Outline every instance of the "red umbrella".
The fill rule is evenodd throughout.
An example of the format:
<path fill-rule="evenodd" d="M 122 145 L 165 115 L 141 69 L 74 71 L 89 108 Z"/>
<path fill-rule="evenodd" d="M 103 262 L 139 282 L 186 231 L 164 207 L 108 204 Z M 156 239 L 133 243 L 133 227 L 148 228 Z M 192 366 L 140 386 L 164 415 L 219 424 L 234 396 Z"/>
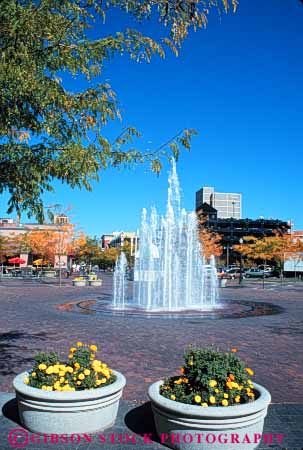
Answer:
<path fill-rule="evenodd" d="M 13 258 L 11 258 L 7 261 L 10 263 L 15 264 L 24 264 L 26 261 L 24 259 L 17 257 Z"/>

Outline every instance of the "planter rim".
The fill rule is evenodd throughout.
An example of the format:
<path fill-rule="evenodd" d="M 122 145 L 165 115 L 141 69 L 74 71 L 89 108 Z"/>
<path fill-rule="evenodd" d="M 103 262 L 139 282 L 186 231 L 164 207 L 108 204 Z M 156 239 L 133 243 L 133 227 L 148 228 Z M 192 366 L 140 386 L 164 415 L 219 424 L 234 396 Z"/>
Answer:
<path fill-rule="evenodd" d="M 87 390 L 66 392 L 58 391 L 46 391 L 26 385 L 23 381 L 25 377 L 29 376 L 29 372 L 23 372 L 15 377 L 13 381 L 13 386 L 16 392 L 26 396 L 42 400 L 51 401 L 75 401 L 88 400 L 108 396 L 121 390 L 125 386 L 126 382 L 124 375 L 117 371 L 113 370 L 113 374 L 116 375 L 116 380 L 112 384 L 102 387 Z"/>
<path fill-rule="evenodd" d="M 225 407 L 223 406 L 209 407 L 205 408 L 201 406 L 182 403 L 171 400 L 164 397 L 159 393 L 159 388 L 164 383 L 163 379 L 154 383 L 149 387 L 148 394 L 151 401 L 159 407 L 175 414 L 179 414 L 182 416 L 219 418 L 246 416 L 262 410 L 267 407 L 271 400 L 271 396 L 268 390 L 256 383 L 254 383 L 254 389 L 259 392 L 259 396 L 255 401 L 235 406 L 229 406 Z"/>

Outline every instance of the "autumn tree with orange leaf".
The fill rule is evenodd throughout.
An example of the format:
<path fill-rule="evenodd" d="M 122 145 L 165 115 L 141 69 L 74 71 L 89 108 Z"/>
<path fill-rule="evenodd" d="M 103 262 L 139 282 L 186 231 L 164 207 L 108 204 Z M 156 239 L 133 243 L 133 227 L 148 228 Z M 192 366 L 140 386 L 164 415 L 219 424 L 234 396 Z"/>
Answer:
<path fill-rule="evenodd" d="M 240 253 L 248 259 L 256 261 L 269 262 L 275 263 L 282 274 L 283 268 L 283 264 L 285 260 L 285 256 L 288 254 L 297 254 L 303 251 L 303 242 L 293 240 L 290 234 L 281 235 L 277 232 L 274 236 L 266 237 L 259 239 L 253 236 L 247 236 L 243 238 L 243 244 L 233 246 L 234 250 Z"/>
<path fill-rule="evenodd" d="M 206 259 L 209 260 L 212 255 L 216 257 L 218 257 L 222 254 L 223 250 L 223 248 L 221 244 L 221 235 L 220 235 L 209 230 L 202 224 L 200 225 L 199 234 L 199 238 L 203 248 L 203 252 Z"/>

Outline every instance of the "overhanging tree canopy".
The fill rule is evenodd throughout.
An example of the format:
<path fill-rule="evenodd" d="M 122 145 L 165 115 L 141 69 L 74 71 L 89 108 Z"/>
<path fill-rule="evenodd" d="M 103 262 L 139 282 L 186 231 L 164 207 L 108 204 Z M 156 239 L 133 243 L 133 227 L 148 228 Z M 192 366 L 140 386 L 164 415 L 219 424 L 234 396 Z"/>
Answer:
<path fill-rule="evenodd" d="M 96 81 L 87 88 L 78 92 L 68 91 L 60 77 L 61 73 L 66 72 L 76 76 L 82 74 L 90 81 L 101 75 L 105 64 L 109 63 L 115 55 L 126 53 L 133 59 L 142 58 L 149 61 L 154 54 L 164 57 L 164 49 L 168 46 L 177 54 L 178 50 L 190 29 L 206 26 L 209 11 L 213 8 L 226 11 L 231 7 L 236 8 L 237 0 L 197 0 L 193 1 L 171 0 L 153 1 L 109 0 L 1 0 L 0 16 L 0 193 L 8 191 L 10 195 L 8 213 L 16 210 L 18 214 L 25 210 L 43 220 L 42 192 L 53 190 L 52 183 L 56 179 L 75 187 L 91 189 L 91 181 L 98 179 L 98 172 L 106 167 L 148 161 L 156 173 L 161 169 L 160 157 L 169 150 L 177 158 L 180 145 L 188 149 L 193 130 L 184 130 L 167 144 L 149 153 L 140 152 L 133 144 L 133 139 L 141 134 L 134 128 L 126 128 L 112 143 L 105 137 L 104 128 L 109 121 L 120 117 L 116 95 L 108 83 Z M 158 41 L 134 29 L 127 29 L 108 36 L 103 34 L 100 18 L 110 20 L 116 9 L 124 11 L 140 22 L 153 18 L 166 27 L 165 36 Z M 89 37 L 92 29 L 97 37 L 93 39 Z"/>

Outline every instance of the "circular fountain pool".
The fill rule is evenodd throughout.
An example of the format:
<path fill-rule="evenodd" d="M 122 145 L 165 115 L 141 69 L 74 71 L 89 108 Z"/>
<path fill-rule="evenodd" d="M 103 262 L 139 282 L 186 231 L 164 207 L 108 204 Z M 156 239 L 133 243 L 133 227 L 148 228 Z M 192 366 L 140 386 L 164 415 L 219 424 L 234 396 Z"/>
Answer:
<path fill-rule="evenodd" d="M 259 302 L 243 300 L 222 300 L 215 308 L 200 310 L 196 309 L 192 309 L 176 311 L 156 311 L 158 310 L 149 311 L 136 307 L 127 307 L 123 309 L 117 309 L 112 307 L 112 296 L 104 294 L 93 298 L 85 298 L 58 305 L 57 309 L 87 315 L 94 314 L 106 316 L 129 317 L 135 318 L 178 319 L 195 321 L 199 321 L 207 319 L 217 319 L 240 318 L 278 314 L 283 312 L 283 308 L 270 303 Z"/>

